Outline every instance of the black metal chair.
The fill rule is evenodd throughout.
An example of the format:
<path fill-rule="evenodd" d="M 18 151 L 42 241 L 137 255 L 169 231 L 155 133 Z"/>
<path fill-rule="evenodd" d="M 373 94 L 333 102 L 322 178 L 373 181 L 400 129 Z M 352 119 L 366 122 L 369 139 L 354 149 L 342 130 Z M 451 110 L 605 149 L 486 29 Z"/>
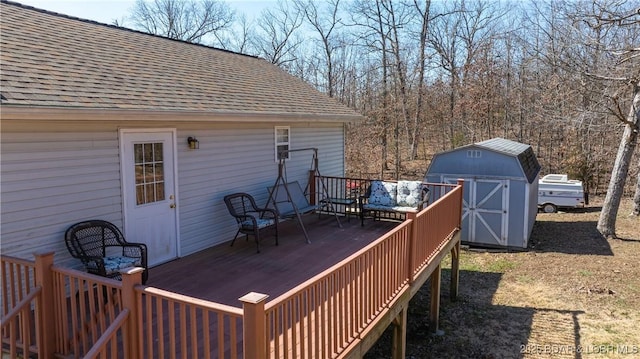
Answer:
<path fill-rule="evenodd" d="M 122 233 L 116 226 L 109 222 L 101 220 L 90 220 L 77 223 L 68 228 L 65 234 L 65 243 L 71 255 L 75 258 L 80 259 L 89 273 L 115 279 L 121 280 L 120 270 L 131 267 L 140 267 L 144 268 L 142 275 L 142 284 L 146 283 L 148 278 L 147 253 L 147 248 L 145 244 L 127 242 Z"/>
<path fill-rule="evenodd" d="M 255 239 L 258 253 L 260 252 L 260 248 L 261 232 L 269 230 L 275 230 L 276 245 L 278 245 L 278 217 L 275 210 L 268 208 L 259 208 L 252 196 L 246 193 L 234 193 L 224 197 L 224 201 L 230 214 L 235 218 L 238 226 L 238 230 L 231 244 L 232 247 L 239 233 L 244 233 L 248 241 L 248 235 L 253 235 Z"/>

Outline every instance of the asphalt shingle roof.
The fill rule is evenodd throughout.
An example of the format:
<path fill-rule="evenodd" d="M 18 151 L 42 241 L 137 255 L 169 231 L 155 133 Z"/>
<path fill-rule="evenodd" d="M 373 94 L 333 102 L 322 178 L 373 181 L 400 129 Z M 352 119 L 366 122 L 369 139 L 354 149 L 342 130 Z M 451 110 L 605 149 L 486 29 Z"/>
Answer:
<path fill-rule="evenodd" d="M 48 106 L 93 109 L 120 109 L 215 113 L 261 113 L 297 115 L 308 118 L 318 115 L 325 117 L 330 116 L 338 120 L 350 120 L 362 118 L 355 111 L 316 90 L 308 84 L 262 59 L 138 32 L 113 26 L 70 17 L 2 0 L 0 7 L 0 88 L 2 105 Z"/>
<path fill-rule="evenodd" d="M 533 183 L 541 168 L 541 167 L 530 145 L 517 142 L 501 138 L 495 138 L 476 143 L 475 145 L 481 148 L 491 150 L 511 156 L 516 157 L 520 164 L 525 175 L 530 183 Z"/>

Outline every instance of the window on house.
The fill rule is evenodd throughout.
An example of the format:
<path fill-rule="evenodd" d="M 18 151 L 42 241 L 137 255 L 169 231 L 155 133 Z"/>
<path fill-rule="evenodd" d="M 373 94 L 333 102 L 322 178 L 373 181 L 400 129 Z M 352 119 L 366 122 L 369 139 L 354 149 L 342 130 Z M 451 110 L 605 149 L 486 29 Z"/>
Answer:
<path fill-rule="evenodd" d="M 290 127 L 286 126 L 275 126 L 275 157 L 276 161 L 280 160 L 284 155 L 284 159 L 289 159 L 289 154 L 288 152 L 283 155 L 283 151 L 288 151 L 290 144 Z"/>

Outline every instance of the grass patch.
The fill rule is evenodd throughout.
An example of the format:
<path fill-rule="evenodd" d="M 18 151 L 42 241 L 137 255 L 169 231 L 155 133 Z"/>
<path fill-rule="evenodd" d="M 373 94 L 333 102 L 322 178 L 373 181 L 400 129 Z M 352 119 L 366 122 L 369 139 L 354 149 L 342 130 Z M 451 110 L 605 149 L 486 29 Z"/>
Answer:
<path fill-rule="evenodd" d="M 589 277 L 593 276 L 593 272 L 592 272 L 588 270 L 579 270 L 578 273 L 578 275 L 585 277 Z"/>
<path fill-rule="evenodd" d="M 517 281 L 521 284 L 529 284 L 533 283 L 535 279 L 530 275 L 528 274 L 522 274 L 517 276 Z"/>
<path fill-rule="evenodd" d="M 516 268 L 517 264 L 516 262 L 511 261 L 504 258 L 498 258 L 498 259 L 490 263 L 487 269 L 489 272 L 504 273 L 512 269 Z"/>

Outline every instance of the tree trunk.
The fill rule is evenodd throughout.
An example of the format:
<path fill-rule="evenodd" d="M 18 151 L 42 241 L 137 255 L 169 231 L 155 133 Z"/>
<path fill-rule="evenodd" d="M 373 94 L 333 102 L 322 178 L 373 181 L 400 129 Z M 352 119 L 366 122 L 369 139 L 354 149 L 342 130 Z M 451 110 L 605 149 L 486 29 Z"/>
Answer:
<path fill-rule="evenodd" d="M 633 206 L 632 215 L 636 216 L 640 216 L 640 159 L 639 162 L 637 178 L 637 182 L 634 196 L 633 201 Z"/>
<path fill-rule="evenodd" d="M 597 226 L 599 232 L 606 237 L 616 238 L 615 229 L 616 219 L 631 161 L 637 141 L 640 121 L 640 83 L 635 83 L 633 91 L 634 95 L 629 114 L 627 117 L 624 131 L 617 154 L 607 192 Z"/>

